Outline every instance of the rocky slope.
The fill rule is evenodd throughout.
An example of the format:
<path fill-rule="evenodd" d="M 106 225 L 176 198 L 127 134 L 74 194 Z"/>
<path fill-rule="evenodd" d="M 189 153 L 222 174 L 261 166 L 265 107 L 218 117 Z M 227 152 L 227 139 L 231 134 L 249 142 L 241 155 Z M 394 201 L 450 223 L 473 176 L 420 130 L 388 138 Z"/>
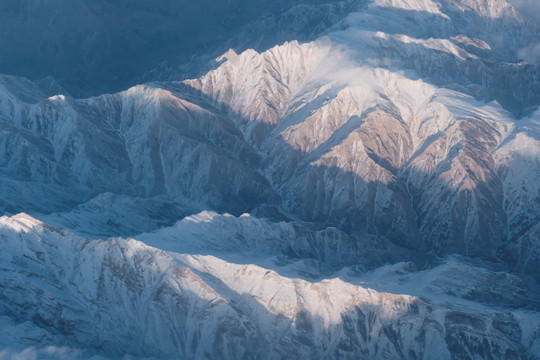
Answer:
<path fill-rule="evenodd" d="M 359 358 L 372 359 L 395 358 L 484 358 L 488 356 L 499 358 L 534 358 L 540 339 L 530 326 L 538 323 L 538 314 L 533 318 L 522 311 L 496 311 L 482 308 L 465 311 L 429 304 L 417 297 L 380 292 L 351 283 L 351 277 L 309 281 L 288 277 L 263 267 L 227 262 L 213 256 L 167 253 L 132 239 L 88 240 L 49 226 L 23 214 L 0 218 L 1 264 L 1 311 L 13 322 L 33 325 L 21 345 L 32 346 L 44 353 L 39 344 L 55 343 L 85 356 L 94 354 L 184 358 Z M 445 277 L 449 277 L 461 285 L 491 283 L 490 275 L 465 281 L 451 266 L 442 271 L 441 279 L 433 279 L 429 286 L 445 285 Z M 175 232 L 182 239 L 183 232 Z"/>
<path fill-rule="evenodd" d="M 264 17 L 235 30 L 228 43 L 246 51 L 226 51 L 206 75 L 185 81 L 151 82 L 117 93 L 83 99 L 49 94 L 43 85 L 18 77 L 0 75 L 0 210 L 5 214 L 30 213 L 0 218 L 0 325 L 14 335 L 0 344 L 14 357 L 27 350 L 44 357 L 64 351 L 67 357 L 118 356 L 190 358 L 471 358 L 540 359 L 539 325 L 540 197 L 540 96 L 538 64 L 519 58 L 524 49 L 540 41 L 537 25 L 503 0 L 376 0 L 371 2 L 298 4 L 276 16 Z M 271 47 L 273 41 L 301 33 L 300 39 L 311 39 L 322 32 L 326 35 L 309 42 L 290 41 Z M 176 76 L 175 68 L 156 67 L 155 78 Z M 253 29 L 283 29 L 263 38 Z"/>
<path fill-rule="evenodd" d="M 260 54 L 250 51 L 239 55 L 229 52 L 225 64 L 201 79 L 178 84 L 154 84 L 139 86 L 118 94 L 82 100 L 59 97 L 40 99 L 39 89 L 16 78 L 6 77 L 1 105 L 4 123 L 3 167 L 4 209 L 10 211 L 70 212 L 76 205 L 79 213 L 98 205 L 111 195 L 99 195 L 103 191 L 129 197 L 117 206 L 136 207 L 152 224 L 161 209 L 171 208 L 170 219 L 209 207 L 238 214 L 249 211 L 262 204 L 274 204 L 292 217 L 381 236 L 412 249 L 429 249 L 441 254 L 457 253 L 494 258 L 497 250 L 538 222 L 536 171 L 528 171 L 519 190 L 513 184 L 524 161 L 529 169 L 539 169 L 537 127 L 534 119 L 517 122 L 495 102 L 485 104 L 468 95 L 445 89 L 383 69 L 373 69 L 350 62 L 327 41 L 302 45 L 292 42 Z M 246 80 L 244 71 L 260 75 Z M 110 225 L 110 232 L 121 231 Z M 50 196 L 34 196 L 40 192 Z"/>

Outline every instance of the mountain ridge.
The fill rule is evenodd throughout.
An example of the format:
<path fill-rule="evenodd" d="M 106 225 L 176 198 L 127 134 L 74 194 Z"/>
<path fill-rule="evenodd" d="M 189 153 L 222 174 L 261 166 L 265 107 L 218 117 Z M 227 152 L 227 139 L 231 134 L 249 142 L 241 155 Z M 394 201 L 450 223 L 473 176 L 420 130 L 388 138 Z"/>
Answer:
<path fill-rule="evenodd" d="M 210 358 L 245 356 L 251 357 L 260 356 L 278 358 L 284 355 L 294 358 L 315 357 L 378 358 L 416 354 L 422 356 L 436 353 L 446 359 L 461 353 L 481 356 L 487 351 L 504 356 L 522 356 L 533 355 L 513 332 L 525 332 L 527 341 L 538 343 L 538 337 L 519 325 L 515 318 L 526 314 L 499 313 L 491 309 L 485 314 L 467 313 L 426 304 L 417 298 L 380 292 L 348 283 L 338 278 L 312 283 L 297 279 L 289 279 L 269 270 L 253 265 L 240 265 L 224 261 L 212 256 L 169 254 L 131 239 L 88 240 L 46 225 L 24 214 L 0 218 L 0 230 L 4 251 L 1 256 L 3 284 L 3 312 L 20 322 L 27 319 L 49 333 L 45 338 L 49 342 L 60 336 L 60 345 L 91 355 L 92 350 L 114 356 L 128 353 L 135 356 Z M 101 327 L 92 331 L 93 312 L 100 320 Z M 17 254 L 21 245 L 26 256 L 9 258 L 12 250 Z M 15 276 L 27 279 L 24 288 L 18 287 Z M 13 239 L 9 232 L 18 233 L 18 245 Z M 488 348 L 478 347 L 486 339 L 490 344 Z M 136 347 L 133 338 L 144 340 Z M 97 281 L 80 281 L 89 276 Z M 39 300 L 40 306 L 36 310 L 34 300 Z M 52 285 L 44 287 L 43 280 Z M 79 298 L 75 303 L 69 297 Z M 280 346 L 274 346 L 277 338 Z"/>
<path fill-rule="evenodd" d="M 538 24 L 526 19 L 506 0 L 375 0 L 371 2 L 299 4 L 266 18 L 256 18 L 224 44 L 233 44 L 204 75 L 181 81 L 158 81 L 164 78 L 184 79 L 174 65 L 155 68 L 151 82 L 114 93 L 86 98 L 49 94 L 59 89 L 53 78 L 41 83 L 11 76 L 0 75 L 0 208 L 4 214 L 28 213 L 0 218 L 0 326 L 15 334 L 0 344 L 10 357 L 26 352 L 46 358 L 65 351 L 66 357 L 93 357 L 270 358 L 491 358 L 540 359 L 539 275 L 536 268 L 540 258 L 540 89 L 538 65 L 520 60 L 522 50 L 538 41 Z M 202 60 L 219 46 L 195 59 L 196 67 L 208 66 Z M 273 42 L 296 35 L 308 41 Z M 256 29 L 280 29 L 261 38 Z"/>

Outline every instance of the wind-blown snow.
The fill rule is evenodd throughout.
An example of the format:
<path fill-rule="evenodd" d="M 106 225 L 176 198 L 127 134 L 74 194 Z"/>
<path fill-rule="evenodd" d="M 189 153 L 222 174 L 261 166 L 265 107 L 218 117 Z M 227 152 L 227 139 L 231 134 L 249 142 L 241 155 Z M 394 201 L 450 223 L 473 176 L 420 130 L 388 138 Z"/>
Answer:
<path fill-rule="evenodd" d="M 540 252 L 540 78 L 537 66 L 519 60 L 521 49 L 538 42 L 538 27 L 503 0 L 378 0 L 337 6 L 313 33 L 328 29 L 324 36 L 309 42 L 289 41 L 265 50 L 227 51 L 207 75 L 180 82 L 153 82 L 116 93 L 85 99 L 51 94 L 40 85 L 21 78 L 0 75 L 0 209 L 7 214 L 30 212 L 0 219 L 0 326 L 11 334 L 0 342 L 3 357 L 71 357 L 236 358 L 538 358 L 540 346 L 538 289 Z M 264 44 L 250 29 L 287 26 L 269 18 L 238 34 L 237 43 Z M 286 14 L 298 20 L 307 5 L 299 4 Z M 323 4 L 306 12 L 305 23 L 327 6 Z M 335 27 L 330 27 L 345 9 L 352 12 Z"/>

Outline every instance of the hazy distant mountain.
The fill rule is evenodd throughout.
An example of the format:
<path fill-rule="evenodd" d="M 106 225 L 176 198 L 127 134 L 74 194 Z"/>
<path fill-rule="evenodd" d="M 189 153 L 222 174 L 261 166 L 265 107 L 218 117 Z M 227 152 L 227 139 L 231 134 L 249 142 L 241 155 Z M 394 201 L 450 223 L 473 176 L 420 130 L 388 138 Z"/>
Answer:
<path fill-rule="evenodd" d="M 197 62 L 211 60 L 207 55 L 226 51 L 225 43 L 233 40 L 239 32 L 244 32 L 243 38 L 252 38 L 248 44 L 235 43 L 238 45 L 257 45 L 272 46 L 287 40 L 307 40 L 342 18 L 353 2 L 330 2 L 322 0 L 282 1 L 245 1 L 241 0 L 217 1 L 208 0 L 196 2 L 181 0 L 160 0 L 151 2 L 139 0 L 99 0 L 95 1 L 69 0 L 36 1 L 32 0 L 15 1 L 7 0 L 0 3 L 0 46 L 3 50 L 0 56 L 0 73 L 22 76 L 39 81 L 40 85 L 53 93 L 60 87 L 78 97 L 122 90 L 139 82 L 170 76 L 181 79 L 189 74 L 204 69 Z"/>

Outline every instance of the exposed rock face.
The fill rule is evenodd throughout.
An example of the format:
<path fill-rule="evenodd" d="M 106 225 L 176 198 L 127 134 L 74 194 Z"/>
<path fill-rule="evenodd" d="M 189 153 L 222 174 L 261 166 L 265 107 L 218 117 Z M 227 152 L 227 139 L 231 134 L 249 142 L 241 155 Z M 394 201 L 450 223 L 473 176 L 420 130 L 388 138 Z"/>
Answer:
<path fill-rule="evenodd" d="M 354 24 L 357 16 L 371 20 L 364 26 L 331 33 L 328 38 L 307 44 L 287 43 L 259 54 L 251 49 L 240 54 L 231 51 L 224 55 L 221 66 L 199 79 L 178 83 L 141 85 L 121 93 L 83 100 L 58 97 L 44 99 L 38 88 L 20 79 L 5 77 L 2 105 L 5 131 L 12 135 L 4 139 L 4 208 L 8 210 L 69 211 L 103 192 L 146 198 L 153 197 L 169 203 L 175 214 L 184 214 L 208 208 L 239 214 L 269 203 L 300 219 L 381 236 L 410 249 L 434 251 L 441 255 L 457 253 L 494 259 L 499 249 L 540 220 L 535 179 L 527 179 L 522 201 L 512 184 L 516 176 L 503 177 L 522 162 L 516 152 L 505 151 L 515 137 L 527 139 L 533 168 L 538 168 L 536 125 L 524 129 L 494 102 L 486 104 L 460 92 L 445 89 L 378 67 L 368 66 L 366 60 L 351 57 L 364 47 L 366 52 L 397 59 L 412 59 L 416 53 L 392 53 L 416 41 L 426 59 L 441 52 L 454 59 L 484 60 L 460 47 L 472 34 L 462 35 L 459 42 L 403 38 L 376 33 L 375 38 L 400 40 L 389 48 L 377 40 L 361 45 L 346 42 L 357 33 L 364 38 L 383 11 L 400 11 L 399 7 L 376 3 L 346 21 Z M 515 22 L 526 29 L 515 11 L 467 6 L 481 16 Z M 50 197 L 37 197 L 43 186 L 51 187 Z M 446 65 L 431 62 L 431 68 L 439 72 L 447 69 Z M 426 76 L 432 69 L 421 65 L 417 71 Z M 451 11 L 442 19 L 458 16 Z M 515 35 L 502 39 L 509 43 Z"/>
<path fill-rule="evenodd" d="M 169 254 L 134 240 L 117 238 L 106 241 L 91 241 L 49 226 L 23 214 L 0 218 L 1 265 L 1 311 L 17 323 L 30 322 L 47 332 L 40 341 L 56 341 L 75 348 L 95 348 L 110 356 L 124 355 L 183 358 L 358 358 L 365 359 L 438 357 L 444 359 L 466 356 L 473 357 L 526 358 L 533 355 L 522 335 L 522 326 L 511 313 L 494 312 L 487 315 L 480 315 L 429 305 L 415 297 L 385 293 L 358 286 L 339 279 L 332 279 L 315 282 L 289 278 L 258 266 L 229 263 L 212 256 Z M 538 334 L 530 341 L 539 342 Z"/>
<path fill-rule="evenodd" d="M 540 41 L 537 24 L 528 22 L 504 0 L 379 0 L 311 5 L 297 31 L 310 38 L 326 29 L 325 36 L 306 43 L 290 41 L 266 50 L 229 51 L 216 60 L 219 65 L 199 78 L 177 82 L 152 82 L 117 93 L 84 99 L 45 95 L 45 85 L 10 76 L 0 76 L 0 211 L 13 214 L 23 211 L 46 222 L 23 215 L 0 218 L 0 326 L 11 329 L 8 341 L 22 346 L 66 345 L 85 355 L 190 358 L 403 358 L 540 359 L 538 264 L 540 258 L 540 94 L 538 66 L 518 59 L 523 48 Z M 236 33 L 231 43 L 264 48 L 273 41 L 257 36 L 256 28 L 290 29 L 279 17 L 260 18 Z M 307 4 L 298 4 L 283 12 L 297 21 Z M 82 234 L 92 237 L 121 236 L 104 241 L 81 238 Z M 314 17 L 321 27 L 305 33 Z M 350 14 L 335 27 L 330 27 L 349 10 Z M 321 9 L 328 9 L 328 18 L 321 20 Z"/>
<path fill-rule="evenodd" d="M 10 136 L 3 137 L 3 174 L 7 177 L 5 187 L 18 187 L 22 190 L 2 198 L 8 210 L 23 204 L 18 194 L 30 193 L 41 187 L 58 187 L 60 201 L 39 197 L 31 198 L 25 206 L 44 212 L 67 210 L 64 202 L 86 200 L 104 191 L 135 196 L 148 197 L 166 194 L 170 200 L 180 199 L 189 207 L 191 202 L 206 202 L 225 210 L 221 205 L 228 204 L 232 212 L 244 211 L 261 202 L 274 202 L 277 197 L 264 178 L 252 169 L 259 161 L 259 156 L 250 145 L 246 144 L 242 135 L 227 118 L 208 105 L 181 99 L 167 90 L 146 86 L 139 86 L 122 93 L 83 100 L 66 99 L 61 97 L 45 99 L 34 104 L 25 102 L 8 93 L 1 102 L 7 118 L 3 123 Z M 70 193 L 61 194 L 62 189 Z"/>
<path fill-rule="evenodd" d="M 265 72 L 257 86 L 247 86 L 242 74 L 231 72 L 230 67 L 242 60 L 227 63 L 201 80 L 187 82 L 216 101 L 229 105 L 234 104 L 230 110 L 253 126 L 260 125 L 263 118 L 274 124 L 276 114 L 283 113 L 282 119 L 268 133 L 266 140 L 252 139 L 252 143 L 267 155 L 263 165 L 267 176 L 282 195 L 288 210 L 306 220 L 332 224 L 347 229 L 359 230 L 388 237 L 408 247 L 433 249 L 442 254 L 457 253 L 494 258 L 498 248 L 504 245 L 509 236 L 508 230 L 505 185 L 497 172 L 519 160 L 513 154 L 503 158 L 494 155 L 499 147 L 518 133 L 537 147 L 535 138 L 515 126 L 508 116 L 494 105 L 485 105 L 451 91 L 439 90 L 425 83 L 410 80 L 384 70 L 353 69 L 347 72 L 354 79 L 346 83 L 326 83 L 320 69 L 313 70 L 293 85 L 275 78 L 272 73 Z M 271 87 L 284 96 L 277 103 L 289 102 L 288 110 L 275 110 L 270 118 L 253 112 L 276 103 L 257 87 L 272 82 L 283 84 Z M 256 57 L 250 53 L 239 55 L 254 66 L 264 60 L 269 68 L 283 68 L 283 62 L 267 54 Z M 263 94 L 258 98 L 264 105 L 251 108 L 242 104 L 253 104 L 253 93 Z M 332 61 L 328 56 L 319 62 L 319 68 Z M 288 92 L 290 88 L 300 89 L 294 98 Z M 215 78 L 227 79 L 226 85 L 217 83 Z M 534 217 L 537 222 L 538 211 L 526 211 Z M 526 181 L 525 187 L 535 187 L 534 182 Z M 519 225 L 511 224 L 512 231 L 518 231 Z M 299 45 L 294 44 L 285 45 L 296 49 Z M 297 57 L 304 53 L 295 49 Z M 526 193 L 535 194 L 534 188 Z M 302 59 L 293 64 L 303 64 Z"/>

